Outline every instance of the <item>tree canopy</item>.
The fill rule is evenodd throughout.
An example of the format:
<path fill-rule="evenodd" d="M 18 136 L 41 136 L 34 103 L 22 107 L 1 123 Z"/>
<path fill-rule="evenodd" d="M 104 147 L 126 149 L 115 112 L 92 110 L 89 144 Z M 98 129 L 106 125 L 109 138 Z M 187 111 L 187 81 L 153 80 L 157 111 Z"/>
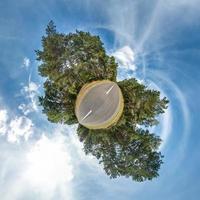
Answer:
<path fill-rule="evenodd" d="M 47 79 L 44 84 L 45 96 L 39 98 L 40 102 L 44 109 L 43 111 L 47 114 L 49 120 L 56 123 L 59 122 L 69 124 L 78 123 L 74 112 L 74 106 L 77 95 L 83 84 L 95 80 L 100 80 L 107 79 L 112 81 L 116 81 L 116 74 L 117 64 L 115 61 L 114 57 L 106 55 L 102 42 L 98 36 L 93 36 L 89 33 L 80 31 L 76 31 L 76 33 L 62 34 L 57 32 L 55 26 L 51 20 L 46 29 L 46 36 L 42 36 L 42 44 L 43 50 L 36 50 L 37 60 L 42 61 L 42 63 L 39 67 L 39 72 L 42 77 L 46 77 Z"/>
<path fill-rule="evenodd" d="M 105 171 L 111 178 L 115 178 L 119 176 L 132 177 L 133 180 L 139 181 L 150 180 L 153 178 L 158 176 L 158 171 L 162 162 L 162 157 L 161 153 L 156 151 L 159 146 L 161 141 L 159 137 L 149 133 L 149 131 L 137 128 L 136 129 L 132 126 L 121 125 L 114 129 L 112 128 L 105 130 L 90 130 L 86 128 L 79 124 L 78 130 L 78 134 L 80 139 L 84 145 L 84 149 L 86 154 L 90 153 L 98 159 L 100 163 L 102 163 Z"/>
<path fill-rule="evenodd" d="M 76 98 L 82 86 L 86 83 L 96 80 L 110 80 L 118 83 L 124 98 L 124 110 L 122 115 L 118 122 L 113 126 L 106 129 L 91 130 L 79 124 L 77 131 L 80 140 L 84 145 L 84 150 L 86 154 L 91 154 L 96 157 L 103 166 L 105 171 L 111 178 L 115 178 L 119 176 L 132 177 L 133 180 L 138 181 L 150 180 L 158 175 L 158 171 L 162 162 L 162 155 L 158 150 L 161 140 L 158 136 L 148 131 L 148 127 L 158 124 L 157 116 L 163 113 L 167 107 L 168 101 L 165 97 L 161 99 L 159 91 L 148 89 L 145 85 L 141 84 L 134 78 L 117 82 L 116 78 L 117 74 L 117 64 L 114 57 L 107 55 L 99 36 L 92 35 L 88 32 L 78 31 L 74 33 L 64 34 L 57 32 L 54 24 L 51 20 L 46 29 L 46 35 L 42 37 L 42 50 L 36 50 L 37 60 L 42 61 L 39 67 L 39 74 L 46 78 L 44 84 L 44 96 L 40 96 L 39 100 L 44 112 L 47 116 L 49 121 L 55 123 L 74 124 L 78 123 L 75 113 L 75 104 Z"/>

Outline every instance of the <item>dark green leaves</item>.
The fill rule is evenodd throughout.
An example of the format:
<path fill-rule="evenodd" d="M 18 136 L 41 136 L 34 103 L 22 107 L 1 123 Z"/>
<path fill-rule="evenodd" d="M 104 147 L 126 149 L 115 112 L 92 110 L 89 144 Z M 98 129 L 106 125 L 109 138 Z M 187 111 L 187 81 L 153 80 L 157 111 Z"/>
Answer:
<path fill-rule="evenodd" d="M 156 125 L 158 122 L 156 118 L 159 114 L 163 113 L 165 111 L 163 110 L 167 108 L 168 101 L 166 98 L 160 99 L 160 92 L 158 91 L 148 89 L 143 85 L 138 83 L 137 80 L 132 78 L 132 79 L 120 81 L 118 84 L 122 91 L 124 97 L 124 101 L 125 105 L 123 117 L 122 118 L 127 121 L 127 122 L 136 126 L 137 125 L 143 125 L 147 127 L 149 126 Z"/>
<path fill-rule="evenodd" d="M 162 113 L 167 107 L 168 101 L 166 98 L 160 99 L 160 91 L 151 90 L 142 84 L 138 83 L 136 79 L 130 79 L 117 82 L 124 96 L 124 110 L 122 116 L 116 125 L 107 129 L 91 130 L 79 125 L 77 132 L 80 140 L 84 145 L 84 150 L 86 154 L 91 154 L 96 157 L 103 166 L 105 171 L 111 178 L 115 178 L 119 176 L 132 177 L 133 180 L 138 181 L 150 180 L 158 176 L 158 171 L 162 162 L 162 156 L 158 149 L 161 142 L 160 138 L 150 133 L 147 128 L 158 123 L 157 116 Z M 37 60 L 42 61 L 39 70 L 40 76 L 45 77 L 44 90 L 44 96 L 39 97 L 40 104 L 43 108 L 43 112 L 47 115 L 49 121 L 56 123 L 74 124 L 78 122 L 75 115 L 75 103 L 78 93 L 83 85 L 94 80 L 100 80 L 107 79 L 112 81 L 116 81 L 117 71 L 117 64 L 113 56 L 108 56 L 105 51 L 103 44 L 98 36 L 94 36 L 87 32 L 77 31 L 75 33 L 63 34 L 57 32 L 54 24 L 51 20 L 46 29 L 46 34 L 42 39 L 42 50 L 36 50 Z"/>
<path fill-rule="evenodd" d="M 113 57 L 106 55 L 103 44 L 98 36 L 93 36 L 89 33 L 80 31 L 76 31 L 76 33 L 62 34 L 58 33 L 55 26 L 51 20 L 46 29 L 46 36 L 43 36 L 42 41 L 42 50 L 36 50 L 37 60 L 42 61 L 42 63 L 39 67 L 39 74 L 47 79 L 44 84 L 45 95 L 40 98 L 40 103 L 43 107 L 43 111 L 51 122 L 71 124 L 77 122 L 74 112 L 74 108 L 76 97 L 80 89 L 85 83 L 96 80 L 108 79 L 114 81 L 116 80 L 117 65 Z"/>
<path fill-rule="evenodd" d="M 49 35 L 57 34 L 56 33 L 56 27 L 53 21 L 51 20 L 47 26 L 46 30 L 46 34 Z"/>
<path fill-rule="evenodd" d="M 162 154 L 156 151 L 161 141 L 160 139 L 153 134 L 151 134 L 147 131 L 140 129 L 136 129 L 132 126 L 125 126 L 125 125 L 117 127 L 117 131 L 113 129 L 99 130 L 90 130 L 80 125 L 77 131 L 80 139 L 84 144 L 84 149 L 86 154 L 91 154 L 96 157 L 103 166 L 105 171 L 111 178 L 115 178 L 119 176 L 131 177 L 133 180 L 141 182 L 141 181 L 150 180 L 158 176 L 158 171 L 162 162 Z"/>
<path fill-rule="evenodd" d="M 138 128 L 138 125 L 145 127 L 151 126 L 158 123 L 156 116 L 159 114 L 163 113 L 167 106 L 168 101 L 164 98 L 160 100 L 160 93 L 157 91 L 147 89 L 144 85 L 138 83 L 136 79 L 129 79 L 118 82 L 120 88 L 121 88 L 124 98 L 124 111 L 122 117 L 116 125 L 108 129 L 96 130 L 90 130 L 80 125 L 77 131 L 80 141 L 82 141 L 84 145 L 85 154 L 91 154 L 96 157 L 103 166 L 105 171 L 111 178 L 115 178 L 119 176 L 131 177 L 133 180 L 141 182 L 147 180 L 151 180 L 159 175 L 158 172 L 162 163 L 162 156 L 158 149 L 161 142 L 160 138 L 151 133 L 147 130 L 143 128 Z"/>

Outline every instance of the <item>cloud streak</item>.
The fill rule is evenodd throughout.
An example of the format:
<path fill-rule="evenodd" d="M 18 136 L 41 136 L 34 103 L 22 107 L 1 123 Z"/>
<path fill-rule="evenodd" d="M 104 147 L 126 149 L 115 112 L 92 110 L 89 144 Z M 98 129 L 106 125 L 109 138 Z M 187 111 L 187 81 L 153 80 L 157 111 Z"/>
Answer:
<path fill-rule="evenodd" d="M 28 101 L 28 103 L 21 103 L 18 107 L 19 111 L 20 109 L 24 115 L 27 115 L 32 112 L 38 111 L 38 101 L 39 89 L 40 85 L 39 85 L 34 82 L 30 80 L 30 76 L 29 75 L 29 80 L 28 85 L 26 85 L 22 88 L 21 93 L 22 96 L 25 97 L 26 101 Z"/>
<path fill-rule="evenodd" d="M 23 61 L 22 68 L 23 66 L 26 70 L 30 67 L 30 63 L 31 63 L 29 58 L 25 57 L 23 60 Z"/>

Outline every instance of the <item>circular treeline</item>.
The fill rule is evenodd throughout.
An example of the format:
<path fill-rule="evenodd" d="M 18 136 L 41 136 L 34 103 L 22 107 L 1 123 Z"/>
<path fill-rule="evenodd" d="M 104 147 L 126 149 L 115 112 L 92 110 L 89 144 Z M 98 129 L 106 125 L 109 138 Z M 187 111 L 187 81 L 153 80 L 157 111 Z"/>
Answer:
<path fill-rule="evenodd" d="M 162 156 L 158 149 L 161 141 L 159 137 L 148 131 L 148 127 L 158 124 L 156 117 L 160 114 L 167 108 L 168 100 L 165 98 L 160 99 L 160 92 L 155 90 L 150 90 L 144 85 L 139 83 L 134 78 L 117 82 L 116 78 L 117 74 L 117 64 L 112 56 L 107 55 L 99 36 L 94 36 L 87 32 L 77 31 L 73 33 L 66 34 L 58 33 L 52 21 L 46 27 L 46 35 L 42 37 L 42 50 L 36 50 L 37 59 L 43 63 L 39 66 L 39 72 L 41 76 L 45 77 L 44 88 L 44 95 L 39 98 L 40 103 L 43 108 L 43 112 L 47 115 L 49 121 L 54 123 L 75 124 L 79 123 L 77 133 L 84 146 L 85 153 L 94 155 L 102 163 L 106 173 L 112 178 L 119 176 L 132 177 L 133 180 L 139 181 L 150 180 L 158 175 L 158 171 L 162 162 Z M 118 101 L 110 97 L 105 101 L 99 98 L 103 95 L 97 94 L 106 88 L 102 85 L 105 80 L 114 84 L 112 93 Z M 90 106 L 94 107 L 93 109 L 96 114 L 82 120 L 92 110 Z M 86 86 L 90 86 L 85 95 L 83 91 Z M 101 88 L 96 88 L 101 81 L 102 83 Z M 105 112 L 110 105 L 111 111 Z M 109 91 L 110 85 L 105 91 Z M 88 107 L 87 101 L 91 102 Z M 98 111 L 97 106 L 101 105 Z M 121 97 L 117 91 L 121 92 Z M 123 96 L 123 101 L 119 100 Z M 110 103 L 114 103 L 111 107 Z"/>

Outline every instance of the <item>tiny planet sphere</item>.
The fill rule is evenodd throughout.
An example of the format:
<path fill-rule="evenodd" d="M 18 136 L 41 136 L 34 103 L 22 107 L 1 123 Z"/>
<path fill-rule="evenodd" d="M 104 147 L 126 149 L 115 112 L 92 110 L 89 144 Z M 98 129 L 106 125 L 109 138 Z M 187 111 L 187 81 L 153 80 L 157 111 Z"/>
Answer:
<path fill-rule="evenodd" d="M 100 81 L 94 81 L 90 83 L 84 85 L 81 89 L 77 97 L 76 102 L 75 109 L 75 113 L 79 123 L 86 127 L 90 129 L 101 129 L 110 127 L 116 124 L 123 112 L 124 105 L 124 101 L 123 96 L 121 90 L 117 84 L 117 83 L 107 80 L 102 80 Z"/>

